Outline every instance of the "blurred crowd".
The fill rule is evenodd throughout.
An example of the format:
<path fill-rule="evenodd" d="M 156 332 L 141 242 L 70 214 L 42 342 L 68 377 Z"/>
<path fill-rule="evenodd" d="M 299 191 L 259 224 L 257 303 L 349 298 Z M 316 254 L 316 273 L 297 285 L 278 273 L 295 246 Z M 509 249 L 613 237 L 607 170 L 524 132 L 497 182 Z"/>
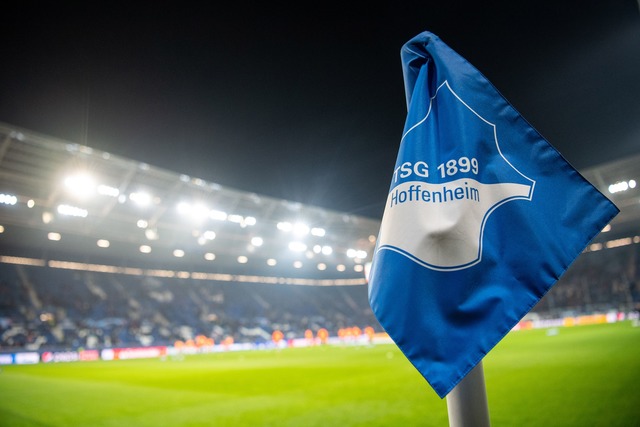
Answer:
<path fill-rule="evenodd" d="M 270 342 L 275 331 L 281 331 L 284 339 L 302 338 L 310 331 L 327 330 L 332 336 L 345 327 L 372 328 L 376 331 L 382 331 L 369 306 L 366 286 L 312 286 L 216 282 L 188 279 L 143 277 L 0 263 L 0 351 L 23 349 L 36 350 L 91 349 L 131 346 L 170 345 L 204 336 L 218 343 L 228 340 L 238 343 Z M 531 312 L 541 317 L 549 318 L 609 311 L 632 311 L 640 309 L 639 245 L 582 254 Z"/>
<path fill-rule="evenodd" d="M 121 275 L 20 265 L 0 264 L 0 350 L 23 348 L 34 350 L 123 347 L 128 346 L 172 345 L 179 341 L 187 342 L 201 336 L 212 338 L 213 342 L 258 343 L 271 341 L 273 332 L 280 331 L 284 339 L 303 338 L 307 329 L 315 332 L 324 329 L 335 335 L 338 330 L 355 326 L 380 328 L 368 304 L 366 286 L 310 286 L 207 281 L 201 280 Z"/>

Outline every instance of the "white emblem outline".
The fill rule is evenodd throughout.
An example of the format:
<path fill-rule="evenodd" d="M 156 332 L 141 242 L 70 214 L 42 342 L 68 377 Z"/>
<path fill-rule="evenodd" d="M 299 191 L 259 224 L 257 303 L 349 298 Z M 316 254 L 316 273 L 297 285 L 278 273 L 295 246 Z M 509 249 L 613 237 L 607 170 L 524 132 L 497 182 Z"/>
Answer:
<path fill-rule="evenodd" d="M 450 86 L 447 79 L 437 87 L 435 95 L 430 98 L 428 110 L 423 118 L 406 131 L 401 140 L 402 145 L 407 135 L 427 120 L 432 110 L 433 102 L 441 88 L 445 86 L 456 99 L 478 118 L 488 125 L 492 127 L 495 146 L 498 153 L 506 163 L 523 178 L 530 183 L 527 195 L 516 195 L 502 199 L 488 208 L 482 218 L 479 233 L 478 248 L 476 258 L 466 263 L 450 266 L 445 266 L 432 264 L 397 246 L 393 245 L 384 244 L 384 238 L 381 239 L 383 244 L 377 248 L 376 252 L 383 250 L 390 250 L 398 253 L 410 259 L 420 265 L 427 268 L 438 271 L 453 271 L 466 269 L 481 262 L 483 251 L 485 225 L 489 217 L 497 208 L 510 201 L 517 199 L 531 201 L 532 199 L 536 181 L 530 178 L 517 169 L 504 155 L 501 150 L 497 135 L 497 126 L 483 117 L 467 104 Z M 398 187 L 396 186 L 390 189 L 389 195 Z M 385 209 L 385 217 L 389 208 L 388 202 Z M 381 229 L 381 237 L 383 237 L 383 228 Z M 383 226 L 385 222 L 383 217 Z"/>

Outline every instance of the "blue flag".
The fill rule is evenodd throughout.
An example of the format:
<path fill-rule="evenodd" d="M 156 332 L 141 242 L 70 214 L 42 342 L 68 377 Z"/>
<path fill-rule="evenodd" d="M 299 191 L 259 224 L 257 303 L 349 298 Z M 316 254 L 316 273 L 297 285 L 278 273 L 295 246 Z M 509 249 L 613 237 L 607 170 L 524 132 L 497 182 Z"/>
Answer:
<path fill-rule="evenodd" d="M 401 54 L 408 112 L 369 276 L 369 301 L 377 319 L 408 359 L 442 398 L 509 332 L 555 283 L 588 244 L 620 210 L 578 173 L 511 105 L 480 72 L 433 34 L 424 31 L 404 45 Z"/>

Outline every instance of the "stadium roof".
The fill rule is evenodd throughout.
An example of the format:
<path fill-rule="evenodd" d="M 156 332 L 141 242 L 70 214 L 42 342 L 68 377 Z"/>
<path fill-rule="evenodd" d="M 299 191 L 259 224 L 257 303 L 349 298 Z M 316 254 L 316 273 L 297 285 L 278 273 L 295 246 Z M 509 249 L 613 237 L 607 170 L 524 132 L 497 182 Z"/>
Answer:
<path fill-rule="evenodd" d="M 373 219 L 236 190 L 194 177 L 180 174 L 81 145 L 0 123 L 0 218 L 2 249 L 0 255 L 155 269 L 239 275 L 247 274 L 315 280 L 329 280 L 328 284 L 364 284 L 364 266 L 371 258 L 380 223 Z M 640 155 L 584 170 L 580 172 L 620 208 L 621 212 L 611 224 L 611 230 L 598 236 L 593 242 L 639 237 L 640 190 L 634 183 L 640 181 L 639 173 Z"/>
<path fill-rule="evenodd" d="M 379 221 L 237 190 L 93 149 L 89 147 L 53 138 L 0 123 L 0 192 L 5 203 L 0 205 L 0 223 L 3 227 L 2 244 L 4 254 L 48 258 L 53 256 L 71 261 L 238 274 L 276 274 L 288 277 L 329 278 L 357 278 L 364 284 L 364 265 L 371 257 L 379 225 Z"/>

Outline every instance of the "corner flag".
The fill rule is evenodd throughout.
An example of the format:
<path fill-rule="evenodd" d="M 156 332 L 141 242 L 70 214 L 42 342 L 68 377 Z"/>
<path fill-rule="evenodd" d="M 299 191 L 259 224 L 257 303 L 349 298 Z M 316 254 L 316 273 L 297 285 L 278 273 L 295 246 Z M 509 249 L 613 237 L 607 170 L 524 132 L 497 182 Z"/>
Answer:
<path fill-rule="evenodd" d="M 449 393 L 549 290 L 588 244 L 620 210 L 574 169 L 511 105 L 481 73 L 432 33 L 423 32 L 403 45 L 401 55 L 408 112 L 369 277 L 369 302 L 378 320 L 405 355 L 441 398 Z"/>

